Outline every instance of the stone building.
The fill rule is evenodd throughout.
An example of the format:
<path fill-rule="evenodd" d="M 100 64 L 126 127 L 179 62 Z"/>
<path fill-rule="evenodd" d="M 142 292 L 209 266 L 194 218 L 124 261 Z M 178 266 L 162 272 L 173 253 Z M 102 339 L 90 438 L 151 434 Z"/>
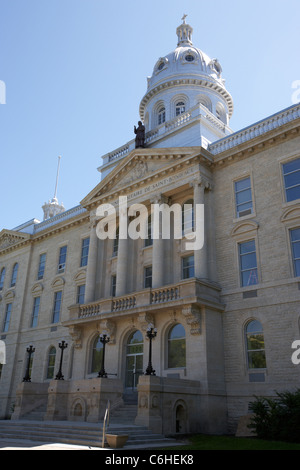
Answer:
<path fill-rule="evenodd" d="M 237 132 L 231 130 L 229 125 L 234 103 L 225 85 L 220 64 L 192 44 L 192 27 L 184 20 L 177 30 L 178 41 L 175 50 L 157 60 L 140 105 L 140 118 L 145 127 L 145 146 L 136 149 L 134 139 L 104 156 L 100 170 L 102 181 L 74 208 L 67 210 L 55 198 L 44 206 L 45 218 L 42 222 L 34 219 L 12 230 L 4 229 L 0 232 L 0 338 L 6 345 L 6 364 L 1 366 L 0 417 L 19 419 L 39 409 L 47 420 L 79 420 L 96 422 L 102 419 L 108 398 L 113 407 L 137 399 L 136 424 L 145 424 L 151 429 L 165 434 L 179 432 L 234 433 L 239 419 L 246 414 L 254 395 L 274 395 L 275 391 L 292 390 L 298 385 L 300 368 L 291 361 L 293 341 L 299 338 L 300 260 L 300 105 L 295 105 Z M 151 208 L 155 204 L 180 207 L 183 236 L 175 238 L 175 224 L 169 238 L 153 237 Z M 135 203 L 147 208 L 148 217 L 144 219 L 145 238 L 132 239 L 121 235 L 119 203 L 125 195 L 129 209 Z M 202 249 L 187 249 L 186 226 L 195 229 L 196 205 L 204 205 L 204 244 Z M 99 239 L 99 207 L 111 207 L 116 209 L 116 236 L 111 239 Z M 156 374 L 145 375 L 149 359 L 150 343 L 146 333 L 149 327 L 158 330 L 152 341 L 152 364 Z M 68 345 L 63 354 L 62 369 L 64 380 L 55 380 L 61 357 L 59 345 L 64 338 Z M 30 382 L 23 382 L 27 370 L 27 348 L 31 342 L 35 348 L 29 364 Z M 99 377 L 105 347 L 105 377 Z M 99 334 L 107 334 L 110 340 L 104 347 Z M 126 223 L 135 221 L 132 212 Z"/>

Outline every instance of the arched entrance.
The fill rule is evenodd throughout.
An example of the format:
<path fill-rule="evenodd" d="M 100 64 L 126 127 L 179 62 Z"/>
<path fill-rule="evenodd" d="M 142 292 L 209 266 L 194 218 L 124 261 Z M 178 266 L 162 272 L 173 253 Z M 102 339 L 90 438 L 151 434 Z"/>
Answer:
<path fill-rule="evenodd" d="M 135 391 L 137 386 L 139 375 L 143 374 L 143 337 L 142 333 L 138 329 L 129 335 L 129 337 L 126 346 L 126 366 L 125 383 L 125 387 L 127 391 Z"/>

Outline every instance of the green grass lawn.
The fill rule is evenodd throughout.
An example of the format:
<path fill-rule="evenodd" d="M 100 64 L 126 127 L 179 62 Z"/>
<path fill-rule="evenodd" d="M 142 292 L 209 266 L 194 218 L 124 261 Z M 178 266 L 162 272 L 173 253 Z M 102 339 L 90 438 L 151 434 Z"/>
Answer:
<path fill-rule="evenodd" d="M 238 450 L 300 450 L 300 444 L 271 441 L 267 441 L 253 438 L 240 438 L 228 436 L 218 436 L 196 435 L 188 438 L 189 444 L 172 448 L 175 450 Z"/>

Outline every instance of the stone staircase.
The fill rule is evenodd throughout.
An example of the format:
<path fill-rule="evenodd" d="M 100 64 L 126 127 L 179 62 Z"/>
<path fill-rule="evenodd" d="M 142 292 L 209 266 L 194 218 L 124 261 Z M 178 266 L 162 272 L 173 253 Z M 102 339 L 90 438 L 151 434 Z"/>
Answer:
<path fill-rule="evenodd" d="M 26 440 L 41 443 L 55 443 L 86 446 L 93 447 L 102 447 L 103 431 L 102 423 L 96 423 L 61 421 L 43 421 L 44 410 L 38 409 L 29 414 L 21 420 L 0 420 L 0 439 Z M 153 449 L 172 446 L 179 443 L 174 439 L 168 438 L 162 435 L 153 433 L 145 427 L 135 425 L 134 421 L 137 414 L 137 404 L 131 403 L 123 403 L 125 404 L 115 409 L 111 410 L 108 428 L 105 430 L 109 434 L 128 434 L 129 437 L 124 449 L 149 448 Z"/>

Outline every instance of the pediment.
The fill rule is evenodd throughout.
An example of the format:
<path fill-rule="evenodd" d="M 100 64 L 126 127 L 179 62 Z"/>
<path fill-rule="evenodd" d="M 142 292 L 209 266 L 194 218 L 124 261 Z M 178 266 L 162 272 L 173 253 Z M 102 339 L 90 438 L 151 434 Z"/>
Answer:
<path fill-rule="evenodd" d="M 256 231 L 258 230 L 259 226 L 259 225 L 256 221 L 252 220 L 247 220 L 249 221 L 244 221 L 239 223 L 233 228 L 231 232 L 231 236 L 236 236 L 245 234 L 249 232 Z"/>
<path fill-rule="evenodd" d="M 30 236 L 29 234 L 3 229 L 0 233 L 0 250 L 3 250 L 8 248 L 19 243 L 20 242 L 26 241 Z"/>
<path fill-rule="evenodd" d="M 169 171 L 173 171 L 178 166 L 185 165 L 187 160 L 199 157 L 199 147 L 195 148 L 191 148 L 145 149 L 135 149 L 116 166 L 81 202 L 82 207 L 86 207 L 114 193 L 119 193 L 126 189 L 127 190 L 133 189 L 142 184 L 146 184 L 154 178 L 162 177 Z"/>
<path fill-rule="evenodd" d="M 299 204 L 286 208 L 281 217 L 281 221 L 284 222 L 291 221 L 300 220 L 300 205 Z"/>

